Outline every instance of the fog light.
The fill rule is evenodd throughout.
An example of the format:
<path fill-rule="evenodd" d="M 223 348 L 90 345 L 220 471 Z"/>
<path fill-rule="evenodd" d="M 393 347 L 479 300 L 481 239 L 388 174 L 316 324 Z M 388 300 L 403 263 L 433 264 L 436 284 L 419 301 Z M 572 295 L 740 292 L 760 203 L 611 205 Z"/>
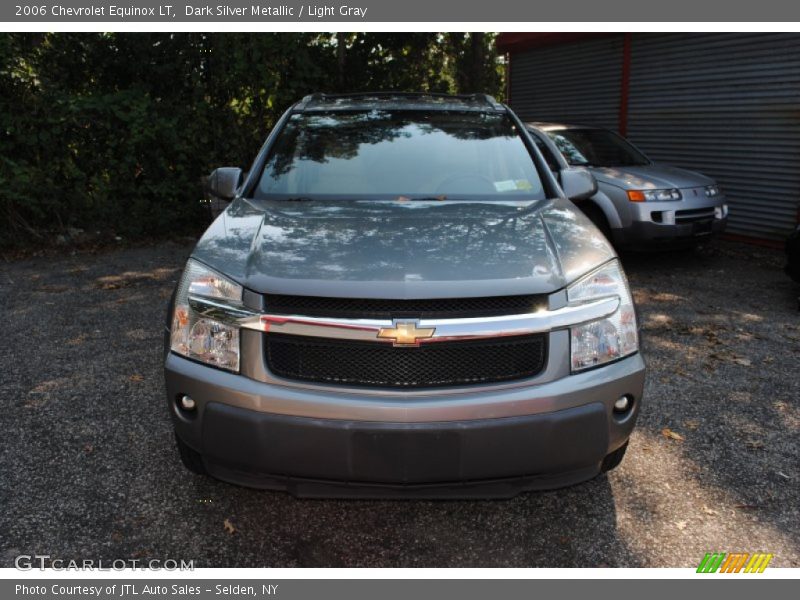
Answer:
<path fill-rule="evenodd" d="M 184 410 L 191 411 L 195 409 L 196 405 L 195 401 L 187 395 L 180 396 L 180 405 Z"/>
<path fill-rule="evenodd" d="M 626 412 L 630 408 L 631 404 L 631 397 L 627 395 L 624 395 L 615 401 L 614 406 L 614 411 L 620 413 Z"/>

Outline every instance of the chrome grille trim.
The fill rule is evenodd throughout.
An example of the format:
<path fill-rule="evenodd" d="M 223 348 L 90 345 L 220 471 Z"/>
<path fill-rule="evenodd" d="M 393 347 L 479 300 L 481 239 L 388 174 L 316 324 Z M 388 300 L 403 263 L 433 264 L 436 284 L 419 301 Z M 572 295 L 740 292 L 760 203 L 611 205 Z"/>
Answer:
<path fill-rule="evenodd" d="M 600 299 L 578 305 L 568 305 L 555 310 L 541 310 L 533 313 L 488 317 L 445 319 L 363 319 L 308 317 L 300 315 L 278 315 L 253 311 L 241 305 L 194 295 L 189 295 L 190 308 L 203 316 L 256 331 L 281 333 L 291 335 L 384 343 L 393 343 L 389 339 L 377 337 L 381 329 L 396 327 L 398 323 L 413 323 L 420 328 L 435 328 L 433 336 L 417 341 L 423 344 L 448 341 L 494 338 L 548 332 L 608 317 L 617 311 L 620 301 L 617 296 Z"/>

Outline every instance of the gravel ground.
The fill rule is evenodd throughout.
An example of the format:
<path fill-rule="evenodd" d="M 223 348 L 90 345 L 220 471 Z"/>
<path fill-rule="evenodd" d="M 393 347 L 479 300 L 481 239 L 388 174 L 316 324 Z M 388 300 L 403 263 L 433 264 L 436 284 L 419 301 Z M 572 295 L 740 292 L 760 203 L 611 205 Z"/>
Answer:
<path fill-rule="evenodd" d="M 640 309 L 649 369 L 645 402 L 627 457 L 616 471 L 587 483 L 555 492 L 526 494 L 507 501 L 344 501 L 298 500 L 284 494 L 244 489 L 189 474 L 178 461 L 163 395 L 161 341 L 165 305 L 191 246 L 170 244 L 90 255 L 37 258 L 0 264 L 0 298 L 4 342 L 0 348 L 0 454 L 0 566 L 12 566 L 15 555 L 39 553 L 65 559 L 171 558 L 194 559 L 196 566 L 374 566 L 695 566 L 706 551 L 763 551 L 775 554 L 772 566 L 800 566 L 800 437 L 800 314 L 797 310 L 798 287 L 782 274 L 780 252 L 720 242 L 703 252 L 631 255 L 624 258 Z"/>

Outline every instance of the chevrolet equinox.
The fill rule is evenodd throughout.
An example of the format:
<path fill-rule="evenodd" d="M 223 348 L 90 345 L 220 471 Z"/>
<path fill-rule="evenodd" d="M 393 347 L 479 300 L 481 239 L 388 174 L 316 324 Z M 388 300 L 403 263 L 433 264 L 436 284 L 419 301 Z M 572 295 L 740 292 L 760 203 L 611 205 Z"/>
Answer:
<path fill-rule="evenodd" d="M 167 319 L 165 371 L 167 397 L 181 459 L 190 470 L 243 486 L 286 490 L 297 496 L 508 497 L 521 491 L 553 488 L 585 481 L 618 465 L 623 456 L 642 400 L 645 367 L 639 348 L 636 314 L 626 276 L 612 248 L 601 233 L 571 202 L 596 194 L 598 184 L 585 168 L 570 166 L 552 172 L 516 114 L 487 95 L 383 94 L 309 95 L 290 108 L 275 125 L 246 176 L 239 168 L 217 168 L 209 178 L 210 193 L 231 201 L 196 244 L 176 288 Z"/>

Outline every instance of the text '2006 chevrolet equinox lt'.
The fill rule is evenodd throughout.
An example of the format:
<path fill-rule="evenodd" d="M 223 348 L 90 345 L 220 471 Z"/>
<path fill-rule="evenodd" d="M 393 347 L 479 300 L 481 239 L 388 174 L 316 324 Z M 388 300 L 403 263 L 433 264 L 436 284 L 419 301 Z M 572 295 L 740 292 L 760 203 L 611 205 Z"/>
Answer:
<path fill-rule="evenodd" d="M 490 97 L 387 93 L 338 96 L 314 94 L 292 106 L 277 123 L 245 178 L 239 169 L 219 168 L 210 176 L 211 193 L 233 200 L 200 239 L 187 264 L 169 309 L 165 370 L 168 401 L 181 458 L 189 469 L 244 486 L 286 490 L 298 496 L 507 497 L 524 490 L 553 488 L 587 480 L 617 465 L 625 451 L 642 399 L 645 366 L 641 356 L 633 300 L 620 262 L 604 237 L 569 200 L 592 196 L 597 184 L 586 169 L 571 167 L 552 173 L 515 113 Z"/>

